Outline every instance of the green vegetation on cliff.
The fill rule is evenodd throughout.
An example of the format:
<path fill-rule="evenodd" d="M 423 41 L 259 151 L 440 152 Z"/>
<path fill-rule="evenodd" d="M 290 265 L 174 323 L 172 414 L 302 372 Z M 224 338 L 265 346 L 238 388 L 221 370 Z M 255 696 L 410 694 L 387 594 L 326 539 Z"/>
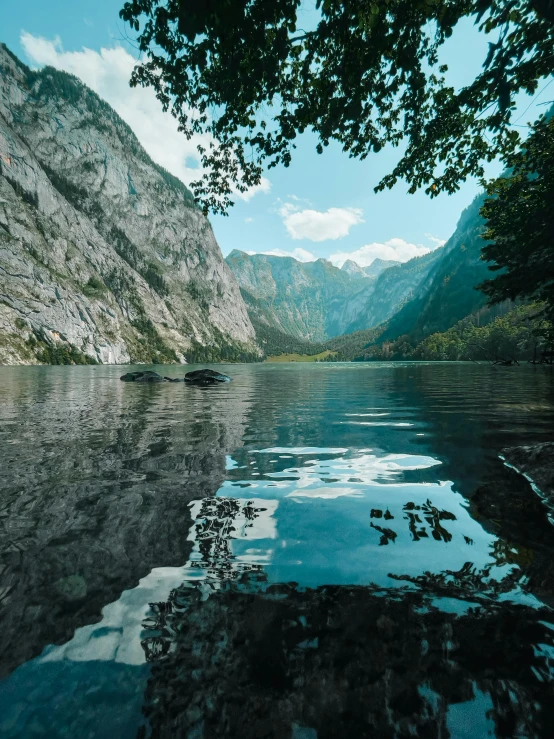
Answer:
<path fill-rule="evenodd" d="M 461 320 L 445 332 L 436 332 L 417 343 L 410 335 L 402 336 L 391 342 L 385 342 L 368 348 L 358 359 L 363 360 L 398 360 L 402 359 L 451 361 L 462 360 L 484 360 L 493 361 L 504 359 L 531 361 L 540 359 L 544 352 L 548 352 L 552 347 L 552 327 L 544 318 L 543 307 L 535 304 L 512 307 L 507 303 L 494 309 L 485 308 Z"/>

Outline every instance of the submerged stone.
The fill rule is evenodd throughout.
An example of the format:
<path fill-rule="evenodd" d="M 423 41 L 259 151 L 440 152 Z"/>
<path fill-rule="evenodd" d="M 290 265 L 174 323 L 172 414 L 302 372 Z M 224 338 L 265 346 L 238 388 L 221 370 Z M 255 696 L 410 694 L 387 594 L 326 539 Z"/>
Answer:
<path fill-rule="evenodd" d="M 230 382 L 232 378 L 222 373 L 209 369 L 194 370 L 186 374 L 184 379 L 187 384 L 207 385 L 225 382 Z"/>
<path fill-rule="evenodd" d="M 538 490 L 550 503 L 554 503 L 554 442 L 546 442 L 538 444 L 502 449 L 502 456 L 509 464 L 533 483 Z"/>
<path fill-rule="evenodd" d="M 119 378 L 125 382 L 180 382 L 184 381 L 179 378 L 171 378 L 166 376 L 162 376 L 155 372 L 151 371 L 136 371 L 127 373 Z"/>

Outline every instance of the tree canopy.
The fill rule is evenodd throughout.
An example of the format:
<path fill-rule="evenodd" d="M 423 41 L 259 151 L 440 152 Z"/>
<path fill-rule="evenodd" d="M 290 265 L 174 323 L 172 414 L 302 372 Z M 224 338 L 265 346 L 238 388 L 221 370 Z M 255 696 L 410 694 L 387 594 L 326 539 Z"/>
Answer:
<path fill-rule="evenodd" d="M 549 320 L 554 322 L 554 117 L 544 118 L 536 123 L 523 148 L 508 157 L 509 174 L 488 184 L 489 197 L 480 211 L 488 223 L 483 237 L 491 242 L 482 249 L 482 258 L 491 262 L 491 270 L 499 272 L 494 278 L 486 281 L 480 286 L 493 304 L 508 299 L 527 299 L 544 302 Z"/>
<path fill-rule="evenodd" d="M 127 0 L 120 14 L 137 34 L 139 47 L 145 55 L 132 74 L 132 85 L 152 86 L 164 106 L 176 115 L 184 135 L 204 134 L 200 151 L 204 176 L 192 185 L 196 197 L 206 211 L 226 212 L 233 193 L 260 183 L 263 168 L 290 164 L 297 135 L 311 129 L 316 135 L 318 152 L 334 140 L 351 156 L 363 159 L 387 144 L 406 146 L 395 168 L 377 185 L 377 190 L 393 186 L 400 178 L 408 182 L 410 193 L 422 187 L 432 196 L 455 191 L 468 175 L 483 177 L 483 163 L 516 150 L 521 136 L 510 123 L 517 92 L 535 93 L 541 80 L 551 74 L 554 66 L 554 0 L 316 0 L 313 27 L 302 28 L 306 17 L 301 0 Z M 440 64 L 439 50 L 461 19 L 470 17 L 491 40 L 482 71 L 469 86 L 457 91 L 446 83 L 447 67 Z"/>

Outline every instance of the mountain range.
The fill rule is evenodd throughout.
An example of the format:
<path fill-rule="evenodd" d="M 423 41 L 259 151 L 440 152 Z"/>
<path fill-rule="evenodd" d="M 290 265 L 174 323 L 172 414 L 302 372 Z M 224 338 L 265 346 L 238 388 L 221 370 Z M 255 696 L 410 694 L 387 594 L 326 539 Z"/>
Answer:
<path fill-rule="evenodd" d="M 364 270 L 350 260 L 340 269 L 324 259 L 303 263 L 292 258 L 260 254 L 249 254 L 234 249 L 226 259 L 238 282 L 252 321 L 257 324 L 261 323 L 296 338 L 312 342 L 321 342 L 336 336 L 374 327 L 388 320 L 416 295 L 440 256 L 440 249 L 402 264 L 380 260 L 374 269 Z"/>
<path fill-rule="evenodd" d="M 348 259 L 340 270 L 324 260 L 306 264 L 287 258 L 233 251 L 226 260 L 235 274 L 260 343 L 266 354 L 293 353 L 315 355 L 331 351 L 339 360 L 379 356 L 379 347 L 401 341 L 405 353 L 415 348 L 419 342 L 434 333 L 446 331 L 466 317 L 475 315 L 478 324 L 495 319 L 499 311 L 484 310 L 485 296 L 475 287 L 490 275 L 487 263 L 481 259 L 484 225 L 480 212 L 484 196 L 480 194 L 462 214 L 453 235 L 442 247 L 401 264 L 377 260 L 365 269 Z"/>
<path fill-rule="evenodd" d="M 185 185 L 150 159 L 133 133 L 112 108 L 76 78 L 47 66 L 42 71 L 31 71 L 4 46 L 0 49 L 0 363 L 255 361 L 265 356 L 290 352 L 312 355 L 321 353 L 347 360 L 371 355 L 374 348 L 401 341 L 412 347 L 433 333 L 443 332 L 473 313 L 491 321 L 494 315 L 483 313 L 485 298 L 474 287 L 488 275 L 488 265 L 480 259 L 484 223 L 479 213 L 483 198 L 479 196 L 463 213 L 454 233 L 444 246 L 404 263 L 376 259 L 365 268 L 348 259 L 340 269 L 323 258 L 311 262 L 234 250 L 224 260 L 208 220 L 202 215 Z"/>

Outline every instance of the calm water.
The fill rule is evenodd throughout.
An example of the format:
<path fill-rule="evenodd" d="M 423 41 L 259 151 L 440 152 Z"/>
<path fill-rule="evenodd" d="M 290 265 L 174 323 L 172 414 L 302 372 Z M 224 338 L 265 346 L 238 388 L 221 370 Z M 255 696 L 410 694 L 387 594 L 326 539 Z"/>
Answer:
<path fill-rule="evenodd" d="M 548 368 L 504 368 L 459 364 L 424 365 L 278 364 L 223 367 L 235 380 L 215 388 L 120 383 L 121 367 L 0 368 L 0 734 L 4 737 L 288 737 L 304 739 L 335 737 L 551 737 L 554 733 L 554 709 L 551 702 L 554 649 L 554 534 L 545 517 L 530 523 L 511 507 L 518 489 L 536 505 L 525 485 L 497 459 L 500 448 L 554 437 L 554 378 Z M 484 514 L 476 490 L 493 485 L 499 491 L 499 514 Z"/>

